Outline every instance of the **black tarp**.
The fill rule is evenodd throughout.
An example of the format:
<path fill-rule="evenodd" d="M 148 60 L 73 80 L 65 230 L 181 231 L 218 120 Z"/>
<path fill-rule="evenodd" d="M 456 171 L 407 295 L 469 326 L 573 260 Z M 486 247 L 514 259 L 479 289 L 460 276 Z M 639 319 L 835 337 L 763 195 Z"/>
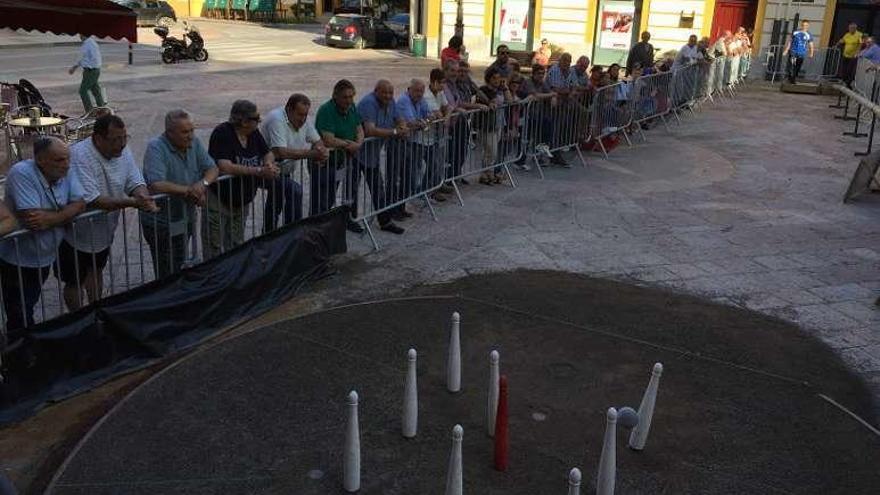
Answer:
<path fill-rule="evenodd" d="M 310 218 L 249 241 L 223 255 L 135 289 L 102 300 L 98 303 L 33 327 L 25 339 L 11 344 L 2 358 L 4 381 L 0 387 L 0 424 L 21 420 L 37 411 L 44 405 L 87 390 L 118 374 L 151 364 L 156 360 L 185 350 L 232 324 L 245 320 L 272 308 L 295 295 L 306 282 L 324 272 L 331 256 L 346 251 L 345 230 L 349 210 L 339 208 L 326 214 Z"/>

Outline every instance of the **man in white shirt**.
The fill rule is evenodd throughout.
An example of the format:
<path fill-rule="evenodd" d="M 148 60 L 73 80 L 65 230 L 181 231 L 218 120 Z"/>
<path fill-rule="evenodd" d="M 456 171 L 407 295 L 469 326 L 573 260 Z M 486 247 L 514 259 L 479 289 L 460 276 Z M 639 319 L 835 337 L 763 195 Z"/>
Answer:
<path fill-rule="evenodd" d="M 305 168 L 304 160 L 313 160 L 317 162 L 325 162 L 329 157 L 329 152 L 323 143 L 312 121 L 308 118 L 311 102 L 307 96 L 298 93 L 290 96 L 285 106 L 274 109 L 266 116 L 261 131 L 281 169 L 281 176 L 273 182 L 265 181 L 268 189 L 264 214 L 264 231 L 268 232 L 274 229 L 278 214 L 284 209 L 284 224 L 290 223 L 302 217 L 302 198 L 303 194 L 301 184 L 294 179 L 298 164 L 300 176 Z"/>
<path fill-rule="evenodd" d="M 103 286 L 103 272 L 109 257 L 120 215 L 118 211 L 131 207 L 153 212 L 159 210 L 150 196 L 143 177 L 127 144 L 128 138 L 123 120 L 115 115 L 103 115 L 95 121 L 92 137 L 76 143 L 70 147 L 70 172 L 78 181 L 84 193 L 83 197 L 89 208 L 102 210 L 106 212 L 77 220 L 67 226 L 59 250 L 58 276 L 64 284 L 63 296 L 69 309 L 74 310 L 83 305 L 82 291 L 83 287 L 91 304 L 101 297 Z"/>
<path fill-rule="evenodd" d="M 697 35 L 690 35 L 687 44 L 680 49 L 674 61 L 672 69 L 675 70 L 686 65 L 696 62 L 698 60 L 703 58 L 697 45 Z"/>
<path fill-rule="evenodd" d="M 86 114 L 96 105 L 99 107 L 107 106 L 103 96 L 103 90 L 98 81 L 100 76 L 100 70 L 102 63 L 101 53 L 97 42 L 94 37 L 81 35 L 82 43 L 80 51 L 81 56 L 78 62 L 69 69 L 69 74 L 73 74 L 78 67 L 83 69 L 82 80 L 79 92 Z M 95 101 L 95 105 L 92 105 L 89 93 L 93 94 Z"/>

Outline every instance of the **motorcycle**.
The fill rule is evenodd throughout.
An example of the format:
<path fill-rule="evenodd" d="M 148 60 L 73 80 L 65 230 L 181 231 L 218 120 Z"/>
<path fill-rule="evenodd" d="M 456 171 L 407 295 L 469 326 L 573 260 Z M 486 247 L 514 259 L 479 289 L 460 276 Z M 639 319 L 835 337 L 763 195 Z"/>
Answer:
<path fill-rule="evenodd" d="M 168 28 L 163 26 L 156 27 L 153 31 L 162 39 L 161 52 L 161 58 L 164 63 L 168 64 L 175 63 L 181 60 L 192 59 L 198 62 L 205 62 L 208 58 L 208 53 L 204 46 L 204 41 L 196 27 L 187 23 L 184 20 L 184 37 L 180 39 L 170 36 Z M 188 37 L 190 41 L 188 45 L 186 41 Z"/>

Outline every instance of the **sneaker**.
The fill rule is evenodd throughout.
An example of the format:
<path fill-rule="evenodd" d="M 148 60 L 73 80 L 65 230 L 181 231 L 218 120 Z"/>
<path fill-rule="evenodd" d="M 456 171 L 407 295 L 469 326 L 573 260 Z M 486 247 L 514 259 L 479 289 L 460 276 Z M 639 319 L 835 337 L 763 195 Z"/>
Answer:
<path fill-rule="evenodd" d="M 409 218 L 413 217 L 413 214 L 405 210 L 397 210 L 391 214 L 393 220 L 402 221 L 408 220 Z"/>
<path fill-rule="evenodd" d="M 364 233 L 364 229 L 359 222 L 354 222 L 356 221 L 349 220 L 347 224 L 347 230 L 351 232 L 356 234 L 360 234 Z"/>
<path fill-rule="evenodd" d="M 548 158 L 552 158 L 553 156 L 552 152 L 550 150 L 548 145 L 546 144 L 540 144 L 536 146 L 536 150 L 543 154 L 544 155 Z"/>
<path fill-rule="evenodd" d="M 567 163 L 561 156 L 555 155 L 550 159 L 550 164 L 558 165 L 567 168 L 571 166 L 567 164 Z"/>
<path fill-rule="evenodd" d="M 401 227 L 390 221 L 380 226 L 380 230 L 392 233 L 392 234 L 401 235 L 406 231 Z"/>

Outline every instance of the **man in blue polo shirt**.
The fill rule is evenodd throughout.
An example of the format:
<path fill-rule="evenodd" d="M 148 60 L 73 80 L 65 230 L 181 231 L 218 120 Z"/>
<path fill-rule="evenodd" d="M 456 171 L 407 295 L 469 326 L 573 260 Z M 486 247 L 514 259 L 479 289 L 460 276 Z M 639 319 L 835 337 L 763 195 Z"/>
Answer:
<path fill-rule="evenodd" d="M 68 174 L 70 154 L 67 145 L 56 137 L 40 137 L 34 144 L 34 159 L 25 160 L 14 165 L 8 173 L 5 188 L 5 201 L 24 227 L 34 232 L 0 242 L 0 279 L 2 283 L 3 303 L 7 319 L 7 330 L 17 330 L 34 324 L 33 309 L 40 296 L 42 287 L 49 274 L 49 267 L 55 263 L 59 246 L 64 236 L 63 226 L 85 209 L 84 193 L 74 174 Z"/>
<path fill-rule="evenodd" d="M 359 154 L 357 167 L 350 168 L 349 183 L 358 184 L 360 172 L 364 174 L 366 187 L 369 187 L 374 210 L 379 210 L 389 205 L 385 192 L 385 185 L 380 167 L 380 155 L 384 146 L 386 158 L 386 177 L 391 178 L 401 168 L 403 148 L 399 139 L 406 134 L 406 129 L 398 116 L 394 100 L 394 88 L 390 82 L 384 79 L 378 81 L 373 91 L 362 98 L 357 107 L 362 119 L 365 133 L 367 139 Z M 378 214 L 378 220 L 381 230 L 401 235 L 405 230 L 392 222 L 392 211 L 386 211 Z M 353 216 L 357 216 L 358 200 L 358 187 L 352 187 L 351 196 L 353 203 Z"/>
<path fill-rule="evenodd" d="M 424 81 L 417 79 L 412 79 L 407 90 L 397 101 L 396 106 L 399 117 L 407 126 L 409 130 L 406 147 L 406 161 L 400 182 L 391 191 L 392 201 L 399 201 L 420 191 L 420 185 L 423 169 L 423 161 L 426 155 L 429 137 L 426 132 L 427 121 L 432 117 L 432 113 L 424 98 L 426 87 Z"/>
<path fill-rule="evenodd" d="M 141 223 L 145 240 L 149 246 L 157 279 L 178 271 L 185 260 L 187 244 L 194 232 L 195 206 L 206 206 L 208 187 L 218 179 L 219 171 L 215 163 L 201 142 L 194 135 L 194 125 L 189 114 L 183 110 L 171 110 L 165 116 L 165 133 L 148 142 L 143 161 L 143 174 L 150 191 L 155 194 L 165 194 L 169 197 L 155 201 L 162 210 L 156 213 L 141 212 Z"/>
<path fill-rule="evenodd" d="M 859 53 L 858 57 L 867 59 L 871 62 L 876 65 L 880 64 L 880 46 L 877 45 L 873 37 L 870 36 L 865 39 L 865 48 Z"/>
<path fill-rule="evenodd" d="M 809 31 L 809 21 L 803 20 L 801 23 L 801 29 L 793 33 L 791 37 L 786 43 L 783 53 L 783 57 L 790 55 L 788 59 L 788 79 L 791 84 L 796 84 L 796 79 L 802 67 L 805 57 L 813 58 L 814 50 L 813 38 Z"/>

